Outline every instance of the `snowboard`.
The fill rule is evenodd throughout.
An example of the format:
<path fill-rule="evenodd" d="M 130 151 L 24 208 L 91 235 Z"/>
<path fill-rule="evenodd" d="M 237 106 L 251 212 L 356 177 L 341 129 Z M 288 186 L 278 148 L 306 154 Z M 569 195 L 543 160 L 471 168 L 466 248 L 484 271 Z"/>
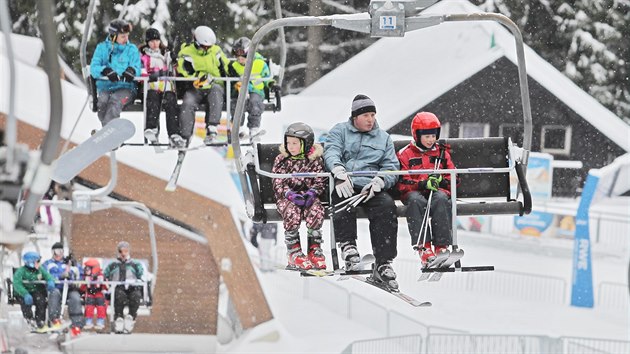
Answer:
<path fill-rule="evenodd" d="M 33 333 L 43 334 L 50 333 L 60 333 L 64 331 L 70 327 L 71 325 L 71 321 L 62 321 L 61 325 L 57 327 L 50 327 L 46 325 L 44 327 L 40 328 L 36 328 L 31 331 Z"/>
<path fill-rule="evenodd" d="M 121 146 L 124 142 L 135 134 L 135 127 L 131 121 L 119 118 L 113 120 L 85 141 L 64 154 L 55 161 L 55 169 L 53 173 L 52 180 L 61 184 L 65 184 L 69 182 L 80 173 L 80 172 L 106 153 Z"/>

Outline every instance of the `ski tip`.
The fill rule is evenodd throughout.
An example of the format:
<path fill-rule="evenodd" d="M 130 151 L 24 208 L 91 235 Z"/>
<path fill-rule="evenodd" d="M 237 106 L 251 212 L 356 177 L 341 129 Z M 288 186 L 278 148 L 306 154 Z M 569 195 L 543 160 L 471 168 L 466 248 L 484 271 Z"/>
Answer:
<path fill-rule="evenodd" d="M 167 185 L 164 190 L 167 192 L 174 192 L 176 190 L 176 186 L 173 186 Z"/>

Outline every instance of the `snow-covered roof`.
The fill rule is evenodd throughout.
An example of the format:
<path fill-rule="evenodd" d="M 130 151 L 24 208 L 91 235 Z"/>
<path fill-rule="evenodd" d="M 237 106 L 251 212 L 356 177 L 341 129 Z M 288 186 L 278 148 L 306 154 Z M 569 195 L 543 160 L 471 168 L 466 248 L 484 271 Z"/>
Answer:
<path fill-rule="evenodd" d="M 311 85 L 298 95 L 299 99 L 288 96 L 283 103 L 283 112 L 276 114 L 273 120 L 288 121 L 302 120 L 320 129 L 328 129 L 349 116 L 352 98 L 359 93 L 366 94 L 376 102 L 378 121 L 382 128 L 388 129 L 403 119 L 447 92 L 503 56 L 516 64 L 515 40 L 512 34 L 498 23 L 486 21 L 482 22 L 451 22 L 407 33 L 404 38 L 385 38 L 381 39 Z M 630 127 L 533 51 L 526 45 L 525 50 L 527 72 L 531 77 L 557 97 L 584 119 L 625 150 L 630 152 Z M 424 15 L 482 12 L 468 1 L 455 0 L 444 0 L 424 11 Z M 295 104 L 299 107 L 294 109 L 289 108 Z M 265 119 L 263 125 L 272 119 Z"/>
<path fill-rule="evenodd" d="M 12 34 L 11 39 L 11 45 L 16 59 L 34 67 L 39 61 L 43 48 L 43 43 L 40 38 L 26 36 L 17 34 Z M 7 51 L 4 32 L 0 32 L 0 52 L 7 53 Z"/>
<path fill-rule="evenodd" d="M 25 59 L 16 62 L 15 85 L 15 114 L 17 119 L 44 130 L 48 129 L 50 103 L 47 74 L 40 68 L 36 67 L 37 61 L 26 60 L 34 55 L 32 41 L 29 37 L 14 35 L 13 40 L 15 44 L 14 49 L 16 56 Z M 188 152 L 181 171 L 178 186 L 188 189 L 227 206 L 243 209 L 243 203 L 223 157 L 213 149 L 202 149 Z M 89 138 L 92 129 L 100 129 L 100 123 L 96 115 L 88 107 L 82 111 L 87 95 L 87 91 L 66 81 L 62 81 L 63 103 L 63 122 L 61 132 L 62 138 L 68 138 L 77 119 L 79 120 L 75 130 L 71 137 L 71 141 L 78 144 Z M 169 151 L 159 154 L 151 147 L 125 147 L 117 151 L 118 161 L 164 180 L 166 185 L 177 159 L 177 151 Z M 131 120 L 136 125 L 136 135 L 129 140 L 135 142 L 143 142 L 142 131 L 144 124 L 143 112 L 123 112 L 122 117 Z M 8 78 L 9 66 L 5 49 L 0 50 L 0 78 Z M 0 94 L 0 112 L 8 113 L 9 94 Z M 5 93 L 9 91 L 9 80 L 0 80 L 0 92 Z M 166 142 L 164 126 L 162 141 Z M 198 144 L 202 141 L 195 141 L 191 144 Z"/>

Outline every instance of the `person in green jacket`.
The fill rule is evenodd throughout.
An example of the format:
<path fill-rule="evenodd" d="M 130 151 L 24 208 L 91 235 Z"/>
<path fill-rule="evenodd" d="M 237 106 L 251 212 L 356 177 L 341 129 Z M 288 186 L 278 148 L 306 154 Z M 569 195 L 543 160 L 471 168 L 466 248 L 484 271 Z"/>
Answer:
<path fill-rule="evenodd" d="M 216 35 L 208 26 L 199 26 L 193 32 L 193 43 L 186 43 L 182 45 L 178 55 L 178 73 L 187 78 L 198 78 L 193 83 L 193 88 L 187 91 L 184 96 L 180 116 L 180 124 L 181 140 L 176 135 L 171 138 L 173 144 L 179 147 L 185 147 L 189 141 L 193 133 L 195 119 L 194 115 L 199 103 L 204 102 L 208 105 L 205 118 L 206 128 L 206 135 L 205 144 L 215 141 L 218 132 L 217 127 L 219 123 L 223 106 L 224 88 L 224 82 L 216 78 L 226 77 L 228 60 L 221 48 L 216 43 Z"/>
<path fill-rule="evenodd" d="M 265 86 L 274 84 L 273 81 L 269 81 L 263 80 L 270 77 L 270 70 L 265 58 L 260 53 L 256 52 L 252 68 L 250 80 L 248 87 L 248 97 L 245 110 L 248 114 L 248 119 L 247 127 L 249 130 L 249 136 L 253 137 L 260 131 L 261 117 L 265 107 L 264 103 L 265 91 Z M 228 64 L 228 75 L 231 77 L 240 77 L 244 74 L 246 59 L 251 41 L 248 37 L 241 37 L 233 43 L 232 54 L 237 58 Z M 233 113 L 237 101 L 237 97 L 241 87 L 241 82 L 239 81 L 232 84 L 231 104 Z"/>
<path fill-rule="evenodd" d="M 40 264 L 41 258 L 39 254 L 33 251 L 24 253 L 23 258 L 24 266 L 20 267 L 13 275 L 13 287 L 14 293 L 17 297 L 24 317 L 31 326 L 40 329 L 44 327 L 46 319 L 47 299 L 47 292 L 55 289 L 55 284 L 54 279 Z M 32 306 L 35 305 L 35 315 L 33 315 Z M 36 281 L 45 281 L 45 283 L 33 283 Z"/>

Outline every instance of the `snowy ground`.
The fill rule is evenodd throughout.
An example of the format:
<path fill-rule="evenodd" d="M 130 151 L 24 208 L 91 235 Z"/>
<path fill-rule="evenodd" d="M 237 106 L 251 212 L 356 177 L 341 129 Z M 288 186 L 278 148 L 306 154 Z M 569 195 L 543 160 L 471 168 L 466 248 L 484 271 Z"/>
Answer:
<path fill-rule="evenodd" d="M 417 334 L 419 326 L 401 327 L 394 318 L 401 314 L 428 326 L 437 326 L 477 334 L 507 334 L 590 337 L 606 339 L 630 340 L 630 318 L 627 305 L 621 310 L 603 306 L 592 309 L 577 308 L 569 306 L 572 265 L 571 250 L 573 241 L 505 236 L 494 236 L 460 231 L 460 245 L 467 251 L 462 265 L 494 265 L 497 271 L 477 274 L 448 274 L 438 283 L 417 282 L 416 255 L 412 252 L 404 220 L 400 221 L 398 245 L 399 255 L 395 263 L 402 290 L 420 300 L 434 302 L 431 308 L 415 308 L 378 289 L 354 280 L 337 281 L 337 277 L 317 278 L 302 278 L 297 274 L 285 271 L 259 272 L 259 278 L 275 317 L 273 321 L 251 331 L 232 344 L 219 349 L 223 352 L 298 352 L 339 353 L 354 340 L 386 337 L 389 329 L 389 335 Z M 598 285 L 604 282 L 627 284 L 627 259 L 595 250 L 593 258 L 593 277 L 597 305 Z M 363 253 L 369 252 L 369 237 L 361 237 L 358 242 Z M 468 276 L 474 276 L 475 291 L 466 290 Z M 560 288 L 548 284 L 547 277 L 552 277 L 555 284 L 566 281 Z M 278 258 L 282 256 L 284 246 L 280 243 L 277 247 Z M 367 235 L 367 224 L 362 224 L 360 234 Z M 254 263 L 258 256 L 251 247 Z M 390 314 L 389 327 L 387 319 L 388 310 Z M 520 276 L 522 272 L 533 276 Z M 370 305 L 364 298 L 375 303 Z M 539 300 L 536 293 L 543 294 Z"/>

